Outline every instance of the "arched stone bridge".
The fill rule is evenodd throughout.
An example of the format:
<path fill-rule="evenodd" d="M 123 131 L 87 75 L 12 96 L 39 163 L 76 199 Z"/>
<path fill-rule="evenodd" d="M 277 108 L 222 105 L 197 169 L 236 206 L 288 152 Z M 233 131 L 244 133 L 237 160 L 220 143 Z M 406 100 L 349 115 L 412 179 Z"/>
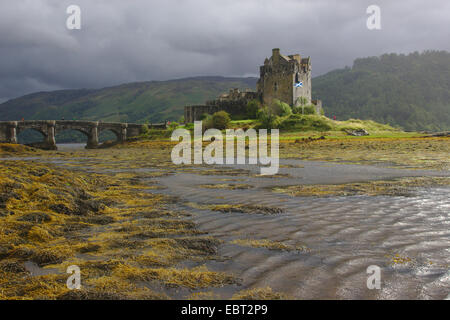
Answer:
<path fill-rule="evenodd" d="M 113 123 L 94 121 L 48 120 L 28 120 L 24 121 L 0 121 L 0 141 L 10 143 L 18 143 L 17 135 L 24 130 L 31 129 L 36 130 L 44 136 L 44 140 L 40 145 L 41 148 L 55 150 L 57 149 L 55 137 L 56 133 L 67 130 L 75 130 L 81 132 L 87 136 L 87 143 L 86 148 L 94 148 L 98 147 L 99 143 L 98 137 L 100 132 L 104 130 L 111 130 L 116 136 L 118 142 L 124 142 L 127 138 L 139 135 L 144 125 L 131 123 Z M 158 124 L 148 124 L 148 128 L 166 128 L 166 123 L 160 123 Z"/>

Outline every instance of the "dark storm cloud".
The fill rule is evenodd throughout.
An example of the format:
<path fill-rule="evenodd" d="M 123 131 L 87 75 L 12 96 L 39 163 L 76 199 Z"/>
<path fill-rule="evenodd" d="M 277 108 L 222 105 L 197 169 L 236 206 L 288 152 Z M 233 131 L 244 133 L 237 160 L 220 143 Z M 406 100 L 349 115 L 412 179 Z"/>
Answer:
<path fill-rule="evenodd" d="M 449 50 L 450 26 L 450 3 L 446 0 L 426 1 L 391 1 L 273 0 L 238 0 L 234 1 L 198 0 L 130 1 L 116 0 L 1 0 L 0 23 L 0 101 L 34 91 L 64 88 L 99 87 L 132 81 L 159 80 L 199 75 L 256 75 L 265 57 L 270 56 L 272 47 L 280 47 L 284 54 L 298 53 L 312 57 L 314 76 L 350 64 L 354 58 L 392 52 L 407 52 L 434 49 Z M 366 27 L 366 7 L 372 4 L 381 6 L 382 31 L 369 31 Z M 72 4 L 80 5 L 82 12 L 82 30 L 67 30 L 65 25 L 67 17 L 66 8 Z"/>

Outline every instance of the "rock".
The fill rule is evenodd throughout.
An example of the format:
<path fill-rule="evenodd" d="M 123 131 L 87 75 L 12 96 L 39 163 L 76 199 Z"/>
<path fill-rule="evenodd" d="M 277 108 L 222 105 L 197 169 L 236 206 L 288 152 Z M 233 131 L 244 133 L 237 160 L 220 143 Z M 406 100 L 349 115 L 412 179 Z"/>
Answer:
<path fill-rule="evenodd" d="M 450 131 L 446 131 L 448 132 L 440 132 L 432 134 L 433 137 L 450 137 Z"/>
<path fill-rule="evenodd" d="M 349 135 L 354 136 L 366 136 L 370 134 L 364 129 L 357 129 L 355 130 L 348 130 L 344 131 Z"/>

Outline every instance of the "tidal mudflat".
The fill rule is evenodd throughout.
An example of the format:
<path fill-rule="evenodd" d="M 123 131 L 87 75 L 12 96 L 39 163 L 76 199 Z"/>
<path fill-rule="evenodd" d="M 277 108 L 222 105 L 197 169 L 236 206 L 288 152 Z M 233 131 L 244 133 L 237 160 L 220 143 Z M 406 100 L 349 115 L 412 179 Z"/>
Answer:
<path fill-rule="evenodd" d="M 259 168 L 250 166 L 176 166 L 170 160 L 170 151 L 174 144 L 166 141 L 135 142 L 104 150 L 67 149 L 45 152 L 21 146 L 2 146 L 0 172 L 0 299 L 170 299 L 260 298 L 269 299 L 378 299 L 395 298 L 444 299 L 450 293 L 450 228 L 450 173 L 449 168 L 450 140 L 446 138 L 415 138 L 411 139 L 345 139 L 309 141 L 283 141 L 280 146 L 281 159 L 280 173 L 274 177 L 259 176 Z M 382 270 L 381 290 L 368 290 L 366 268 L 377 264 Z M 81 270 L 82 290 L 68 290 L 66 268 L 76 264 Z"/>

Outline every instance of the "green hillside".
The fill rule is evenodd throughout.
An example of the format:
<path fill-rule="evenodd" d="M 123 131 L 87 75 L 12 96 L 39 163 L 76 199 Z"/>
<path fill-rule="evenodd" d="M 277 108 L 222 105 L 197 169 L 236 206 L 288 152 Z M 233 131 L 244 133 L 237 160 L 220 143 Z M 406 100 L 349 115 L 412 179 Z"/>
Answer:
<path fill-rule="evenodd" d="M 408 55 L 386 54 L 379 57 L 372 57 L 355 60 L 353 67 L 333 71 L 313 79 L 313 96 L 322 100 L 327 116 L 335 115 L 340 121 L 351 118 L 368 119 L 396 126 L 400 126 L 406 130 L 429 130 L 433 131 L 450 130 L 450 53 L 443 51 L 427 51 L 421 54 L 413 53 Z"/>
<path fill-rule="evenodd" d="M 158 122 L 166 120 L 177 120 L 183 113 L 183 106 L 188 105 L 203 104 L 206 100 L 215 98 L 222 93 L 226 92 L 231 88 L 255 88 L 256 78 L 197 77 L 175 80 L 132 83 L 95 90 L 82 89 L 78 90 L 65 90 L 35 93 L 8 101 L 0 105 L 0 120 L 41 119 L 64 119 L 134 122 Z"/>

